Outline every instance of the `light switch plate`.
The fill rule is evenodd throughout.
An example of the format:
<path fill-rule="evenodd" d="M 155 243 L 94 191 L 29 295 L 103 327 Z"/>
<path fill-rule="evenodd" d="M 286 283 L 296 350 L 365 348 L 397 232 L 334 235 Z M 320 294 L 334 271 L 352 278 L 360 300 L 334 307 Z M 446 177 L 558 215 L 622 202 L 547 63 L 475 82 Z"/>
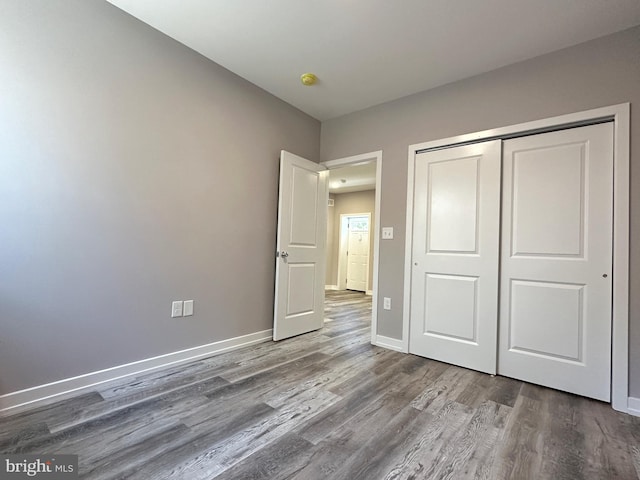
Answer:
<path fill-rule="evenodd" d="M 183 313 L 183 302 L 181 301 L 173 301 L 172 304 L 172 308 L 171 317 L 173 318 L 177 317 L 181 317 Z"/>
<path fill-rule="evenodd" d="M 393 227 L 383 227 L 382 230 L 382 239 L 393 239 Z"/>
<path fill-rule="evenodd" d="M 391 298 L 389 297 L 384 297 L 383 302 L 383 308 L 386 310 L 391 310 Z"/>
<path fill-rule="evenodd" d="M 194 300 L 186 300 L 185 302 L 184 300 L 183 316 L 192 316 L 194 312 Z"/>

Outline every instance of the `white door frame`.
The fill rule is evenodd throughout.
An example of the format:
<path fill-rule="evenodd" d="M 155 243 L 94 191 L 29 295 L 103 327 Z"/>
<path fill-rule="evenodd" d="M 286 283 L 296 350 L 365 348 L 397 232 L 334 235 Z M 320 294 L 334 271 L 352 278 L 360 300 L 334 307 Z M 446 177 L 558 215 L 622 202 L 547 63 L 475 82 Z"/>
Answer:
<path fill-rule="evenodd" d="M 371 286 L 372 294 L 371 344 L 377 345 L 377 318 L 379 261 L 380 225 L 381 182 L 382 164 L 382 150 L 362 154 L 321 162 L 329 170 L 346 166 L 367 163 L 372 161 L 376 162 L 375 208 L 374 215 L 374 230 L 370 232 L 370 243 L 372 237 L 374 250 L 373 261 L 373 283 Z"/>
<path fill-rule="evenodd" d="M 348 231 L 347 233 L 346 246 L 343 242 L 343 235 L 345 232 L 345 228 L 348 224 L 348 220 L 352 218 L 359 218 L 366 217 L 368 220 L 369 229 L 368 242 L 368 254 L 370 257 L 371 239 L 372 235 L 371 228 L 371 212 L 365 213 L 356 213 L 340 214 L 340 227 L 339 236 L 340 242 L 338 250 L 338 269 L 336 283 L 338 290 L 345 290 L 347 282 L 341 274 L 342 269 L 345 268 L 345 273 L 348 272 L 348 265 L 345 265 L 347 259 L 346 256 L 346 252 L 348 244 Z M 366 289 L 365 293 L 369 293 L 370 289 L 369 272 L 370 274 L 370 261 L 367 262 L 366 281 Z"/>
<path fill-rule="evenodd" d="M 421 151 L 477 142 L 493 139 L 503 139 L 607 121 L 613 121 L 614 125 L 613 264 L 612 331 L 612 355 L 611 400 L 612 407 L 616 410 L 628 413 L 633 413 L 629 408 L 628 378 L 629 362 L 628 342 L 629 320 L 629 191 L 630 179 L 629 175 L 630 135 L 630 103 L 616 105 L 559 116 L 422 143 L 409 146 L 408 153 L 407 204 L 403 312 L 403 331 L 402 342 L 404 351 L 408 353 L 409 341 L 409 327 L 411 292 L 411 259 L 413 228 L 414 167 L 416 154 Z"/>

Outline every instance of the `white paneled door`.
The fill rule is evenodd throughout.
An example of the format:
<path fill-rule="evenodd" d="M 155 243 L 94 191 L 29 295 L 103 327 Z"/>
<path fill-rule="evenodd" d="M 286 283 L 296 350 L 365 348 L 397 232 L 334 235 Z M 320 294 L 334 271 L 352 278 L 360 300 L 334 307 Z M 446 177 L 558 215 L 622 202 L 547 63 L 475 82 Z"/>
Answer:
<path fill-rule="evenodd" d="M 613 152 L 613 125 L 608 123 L 513 139 L 504 142 L 503 220 L 502 227 L 499 374 L 605 401 L 610 399 L 611 339 Z"/>
<path fill-rule="evenodd" d="M 322 328 L 324 319 L 324 291 L 326 224 L 326 208 L 328 196 L 326 185 L 326 169 L 320 165 L 282 150 L 280 162 L 280 173 L 275 288 L 273 340 L 279 340 Z"/>
<path fill-rule="evenodd" d="M 348 223 L 347 269 L 347 283 L 346 288 L 352 290 L 365 292 L 367 288 L 368 267 L 369 259 L 369 224 L 368 217 L 350 217 Z"/>
<path fill-rule="evenodd" d="M 414 197 L 410 335 L 409 351 L 419 355 L 493 374 L 497 367 L 498 291 L 501 141 L 497 140 L 476 144 L 416 154 L 414 176 Z"/>

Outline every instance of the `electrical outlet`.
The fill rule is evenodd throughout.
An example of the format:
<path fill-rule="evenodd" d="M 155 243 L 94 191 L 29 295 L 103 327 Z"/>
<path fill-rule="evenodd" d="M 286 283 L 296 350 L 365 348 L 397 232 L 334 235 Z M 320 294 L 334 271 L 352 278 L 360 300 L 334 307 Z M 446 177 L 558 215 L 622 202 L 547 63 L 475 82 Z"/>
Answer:
<path fill-rule="evenodd" d="M 183 312 L 183 316 L 192 316 L 194 312 L 194 300 L 185 300 L 184 303 Z"/>
<path fill-rule="evenodd" d="M 382 239 L 393 239 L 394 234 L 393 233 L 393 227 L 383 227 L 382 230 Z"/>
<path fill-rule="evenodd" d="M 173 300 L 172 305 L 171 318 L 180 317 L 183 315 L 183 302 L 181 301 L 174 301 Z"/>
<path fill-rule="evenodd" d="M 391 298 L 387 297 L 384 297 L 383 302 L 383 308 L 386 310 L 391 310 Z"/>

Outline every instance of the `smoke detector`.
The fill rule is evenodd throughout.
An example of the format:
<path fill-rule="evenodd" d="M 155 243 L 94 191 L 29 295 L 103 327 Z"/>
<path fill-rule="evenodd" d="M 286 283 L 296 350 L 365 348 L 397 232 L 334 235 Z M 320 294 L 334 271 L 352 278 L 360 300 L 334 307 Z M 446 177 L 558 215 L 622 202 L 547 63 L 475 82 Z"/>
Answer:
<path fill-rule="evenodd" d="M 316 83 L 317 79 L 316 75 L 312 73 L 303 73 L 305 74 L 301 75 L 300 79 L 303 85 L 308 86 L 314 85 Z"/>

